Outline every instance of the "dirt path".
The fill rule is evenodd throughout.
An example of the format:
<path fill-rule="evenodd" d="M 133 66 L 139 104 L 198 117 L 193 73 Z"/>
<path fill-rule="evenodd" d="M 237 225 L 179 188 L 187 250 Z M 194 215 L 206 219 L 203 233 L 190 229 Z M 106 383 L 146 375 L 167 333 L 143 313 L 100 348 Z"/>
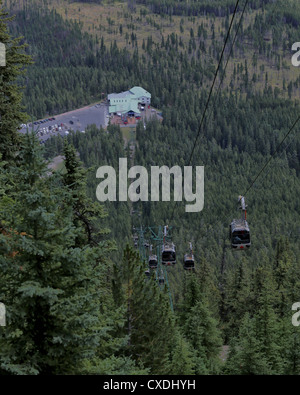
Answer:
<path fill-rule="evenodd" d="M 48 165 L 48 169 L 56 170 L 60 164 L 64 161 L 65 157 L 61 155 L 59 155 L 52 159 L 52 160 Z"/>

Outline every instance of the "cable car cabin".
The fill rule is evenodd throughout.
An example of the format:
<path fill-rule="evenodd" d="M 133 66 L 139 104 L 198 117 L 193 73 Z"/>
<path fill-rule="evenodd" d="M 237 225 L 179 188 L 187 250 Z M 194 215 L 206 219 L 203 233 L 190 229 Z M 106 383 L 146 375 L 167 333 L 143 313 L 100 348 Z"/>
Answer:
<path fill-rule="evenodd" d="M 159 284 L 163 285 L 165 281 L 163 276 L 160 276 L 158 280 Z"/>
<path fill-rule="evenodd" d="M 231 223 L 230 228 L 230 236 L 232 248 L 237 249 L 246 249 L 250 248 L 251 243 L 250 238 L 250 230 L 248 224 L 246 220 L 238 219 L 240 220 L 235 220 Z"/>
<path fill-rule="evenodd" d="M 149 270 L 146 270 L 145 273 L 146 277 L 149 278 L 150 278 L 151 274 Z"/>
<path fill-rule="evenodd" d="M 158 265 L 157 257 L 156 255 L 152 255 L 148 257 L 150 258 L 149 259 L 148 264 L 150 269 L 156 269 Z"/>
<path fill-rule="evenodd" d="M 184 269 L 189 270 L 191 270 L 195 268 L 195 266 L 194 255 L 192 254 L 185 254 L 184 257 Z"/>
<path fill-rule="evenodd" d="M 138 246 L 138 236 L 137 235 L 133 235 L 134 247 L 137 248 Z"/>
<path fill-rule="evenodd" d="M 162 264 L 165 265 L 172 265 L 176 264 L 176 256 L 175 247 L 173 243 L 171 244 L 164 244 L 162 248 Z"/>

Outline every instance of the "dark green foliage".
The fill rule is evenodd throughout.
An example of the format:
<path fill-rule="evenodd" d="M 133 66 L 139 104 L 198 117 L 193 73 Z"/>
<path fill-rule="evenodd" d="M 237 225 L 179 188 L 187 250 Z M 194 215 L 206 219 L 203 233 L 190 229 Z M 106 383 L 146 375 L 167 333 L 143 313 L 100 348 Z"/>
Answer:
<path fill-rule="evenodd" d="M 233 12 L 236 2 L 235 0 L 209 0 L 193 1 L 191 2 L 187 0 L 183 1 L 171 0 L 166 0 L 162 2 L 158 0 L 137 0 L 138 3 L 146 5 L 152 10 L 150 11 L 157 13 L 161 15 L 175 15 L 194 16 L 204 14 L 211 14 L 217 16 L 225 16 L 229 13 Z M 255 8 L 260 7 L 262 3 L 261 0 L 252 0 L 250 6 L 255 9 Z M 265 0 L 263 4 L 267 4 L 272 2 L 272 0 Z"/>
<path fill-rule="evenodd" d="M 87 128 L 85 134 L 79 132 L 70 134 L 66 141 L 74 146 L 79 156 L 75 158 L 73 152 L 72 156 L 76 162 L 80 159 L 83 163 L 84 167 L 90 170 L 86 173 L 87 181 L 85 184 L 85 188 L 81 189 L 81 195 L 87 194 L 87 198 L 92 200 L 88 202 L 92 210 L 96 210 L 93 216 L 102 218 L 101 224 L 102 232 L 107 228 L 111 230 L 111 237 L 118 240 L 118 250 L 114 254 L 115 260 L 122 260 L 122 250 L 126 243 L 130 240 L 131 224 L 128 204 L 121 202 L 107 202 L 104 204 L 106 215 L 103 219 L 103 209 L 100 207 L 100 202 L 96 201 L 96 189 L 100 180 L 96 179 L 96 171 L 99 166 L 108 165 L 112 165 L 117 171 L 119 164 L 119 158 L 126 156 L 124 149 L 124 144 L 119 127 L 112 125 L 108 127 L 109 134 L 101 128 L 99 130 L 93 125 Z M 52 138 L 47 141 L 45 145 L 45 157 L 50 158 L 58 154 L 64 154 L 64 139 L 60 137 L 58 138 Z M 97 219 L 94 217 L 94 227 L 97 226 Z M 98 206 L 99 214 L 96 213 Z M 82 168 L 80 172 L 84 172 Z M 72 180 L 69 181 L 72 185 Z"/>
<path fill-rule="evenodd" d="M 24 91 L 26 110 L 31 118 L 41 118 L 47 114 L 51 115 L 62 112 L 103 99 L 103 95 L 113 91 L 127 90 L 130 86 L 137 85 L 133 76 L 140 75 L 136 56 L 132 57 L 126 50 L 119 50 L 116 43 L 110 47 L 106 47 L 104 43 L 99 45 L 86 33 L 82 33 L 82 27 L 80 23 L 66 21 L 55 11 L 50 11 L 46 8 L 29 7 L 16 13 L 15 22 L 10 24 L 10 30 L 14 37 L 21 33 L 26 37 L 26 41 L 29 45 L 27 51 L 33 57 L 34 65 L 28 69 L 27 78 L 23 80 L 25 87 Z"/>
<path fill-rule="evenodd" d="M 6 67 L 0 67 L 0 152 L 4 159 L 10 160 L 14 159 L 20 143 L 20 135 L 18 129 L 22 123 L 26 121 L 27 117 L 21 104 L 22 99 L 21 88 L 18 84 L 18 79 L 24 72 L 24 67 L 30 63 L 30 57 L 25 54 L 25 45 L 20 44 L 21 37 L 12 39 L 7 30 L 7 24 L 14 19 L 2 10 L 2 0 L 0 2 L 0 43 L 5 44 L 6 56 Z"/>
<path fill-rule="evenodd" d="M 78 230 L 72 224 L 72 207 L 70 203 L 70 192 L 64 188 L 58 175 L 49 176 L 36 137 L 32 135 L 27 135 L 24 147 L 20 152 L 20 167 L 11 166 L 5 183 L 14 185 L 7 202 L 1 210 L 2 225 L 6 235 L 2 237 L 2 251 L 7 251 L 1 257 L 1 298 L 8 307 L 8 325 L 1 341 L 1 368 L 3 372 L 32 374 L 43 373 L 71 373 L 80 370 L 80 360 L 92 357 L 99 343 L 99 336 L 101 332 L 100 317 L 100 302 L 105 292 L 100 286 L 103 274 L 108 268 L 96 264 L 103 253 L 102 248 L 79 248 L 74 245 Z"/>
<path fill-rule="evenodd" d="M 164 290 L 160 290 L 155 280 L 154 274 L 148 281 L 145 276 L 143 265 L 140 260 L 139 255 L 127 245 L 124 252 L 123 264 L 121 268 L 122 272 L 123 302 L 126 308 L 128 344 L 126 349 L 126 353 L 131 356 L 139 363 L 149 369 L 152 374 L 176 374 L 179 365 L 175 366 L 173 372 L 173 359 L 177 360 L 178 356 L 170 353 L 173 348 L 173 344 L 184 341 L 178 333 L 175 323 L 175 318 L 171 311 L 169 303 L 168 296 Z M 185 351 L 185 361 L 187 364 L 186 372 L 191 372 L 193 366 L 187 344 L 181 344 Z"/>
<path fill-rule="evenodd" d="M 133 367 L 132 360 L 112 357 L 125 341 L 114 336 L 118 327 L 123 325 L 122 312 L 117 309 L 110 310 L 113 303 L 109 278 L 110 268 L 109 254 L 112 248 L 105 242 L 97 243 L 89 241 L 87 231 L 86 238 L 82 237 L 85 227 L 78 218 L 76 208 L 81 212 L 90 203 L 80 194 L 84 179 L 73 155 L 74 151 L 70 146 L 66 146 L 66 154 L 68 158 L 67 173 L 64 177 L 58 173 L 49 174 L 42 156 L 41 148 L 34 134 L 28 134 L 20 153 L 20 163 L 18 167 L 11 165 L 8 172 L 1 175 L 6 184 L 12 186 L 1 208 L 2 227 L 0 260 L 2 275 L 0 281 L 0 298 L 8 307 L 7 320 L 8 324 L 0 339 L 1 345 L 0 361 L 2 373 L 19 374 L 67 374 L 80 373 L 98 370 L 103 372 L 106 366 L 109 371 L 132 371 Z M 71 177 L 74 182 L 69 184 Z"/>
<path fill-rule="evenodd" d="M 195 366 L 197 365 L 197 370 L 201 370 L 197 364 L 193 355 L 194 353 L 193 349 L 190 345 L 188 341 L 179 333 L 173 346 L 173 350 L 171 354 L 171 358 L 172 372 L 173 375 L 188 375 L 195 374 Z"/>
<path fill-rule="evenodd" d="M 72 192 L 72 204 L 74 219 L 74 225 L 81 230 L 81 233 L 77 240 L 76 245 L 77 246 L 88 244 L 95 247 L 100 241 L 100 234 L 104 234 L 109 232 L 109 230 L 104 228 L 97 230 L 95 223 L 103 221 L 105 215 L 103 207 L 89 199 L 88 198 L 86 192 L 86 171 L 81 166 L 77 156 L 75 148 L 66 141 L 65 142 L 64 151 L 66 172 L 63 176 L 64 185 Z"/>
<path fill-rule="evenodd" d="M 268 374 L 269 371 L 267 362 L 261 350 L 261 345 L 259 341 L 256 337 L 254 326 L 255 326 L 255 321 L 249 317 L 249 314 L 246 314 L 241 324 L 240 330 L 239 341 L 232 340 L 230 347 L 230 351 L 226 367 L 226 371 L 230 374 L 239 375 L 255 375 Z"/>
<path fill-rule="evenodd" d="M 186 338 L 193 348 L 193 352 L 195 365 L 195 374 L 205 374 L 218 373 L 220 366 L 219 356 L 222 343 L 221 334 L 217 327 L 217 321 L 213 318 L 209 308 L 207 297 L 207 289 L 199 284 L 197 278 L 194 274 L 190 274 L 186 279 L 184 297 L 184 301 L 180 309 L 182 311 L 181 316 L 181 324 Z"/>
<path fill-rule="evenodd" d="M 118 169 L 118 158 L 127 156 L 120 128 L 110 125 L 107 131 L 91 126 L 84 133 L 71 133 L 67 139 L 51 138 L 45 145 L 45 158 L 49 159 L 59 154 L 65 154 L 65 173 L 48 174 L 33 136 L 27 136 L 27 148 L 19 153 L 20 164 L 0 173 L 1 225 L 5 232 L 0 235 L 1 261 L 0 300 L 11 306 L 8 316 L 9 327 L 1 342 L 0 356 L 2 373 L 19 373 L 168 374 L 300 374 L 299 330 L 291 325 L 291 305 L 299 300 L 300 288 L 299 205 L 300 143 L 297 127 L 276 153 L 278 145 L 298 116 L 299 106 L 296 102 L 280 99 L 280 89 L 272 90 L 269 76 L 263 66 L 252 76 L 249 72 L 250 62 L 243 59 L 234 69 L 230 91 L 225 88 L 219 97 L 212 96 L 211 116 L 205 120 L 190 165 L 205 165 L 205 205 L 203 211 L 192 215 L 184 212 L 184 203 L 149 202 L 145 203 L 107 202 L 103 209 L 96 200 L 95 193 L 98 181 L 95 175 L 97 167 L 108 164 Z M 25 94 L 28 111 L 34 116 L 63 111 L 101 98 L 100 93 L 124 90 L 134 85 L 141 85 L 151 92 L 153 104 L 163 112 L 163 122 L 148 119 L 145 130 L 141 122 L 137 128 L 134 164 L 148 167 L 155 165 L 188 165 L 215 68 L 214 64 L 220 53 L 216 27 L 210 30 L 203 26 L 190 32 L 190 43 L 186 49 L 174 32 L 156 45 L 150 35 L 144 42 L 145 55 L 141 59 L 137 50 L 132 54 L 113 45 L 109 48 L 81 32 L 81 25 L 62 21 L 57 13 L 28 9 L 17 14 L 17 22 L 10 26 L 15 35 L 26 28 L 26 37 L 31 45 L 28 50 L 35 58 Z M 147 281 L 144 274 L 145 264 L 131 248 L 123 246 L 131 239 L 132 226 L 166 224 L 173 225 L 173 240 L 176 244 L 178 263 L 167 272 L 175 310 L 171 311 L 167 291 L 159 288 L 153 278 Z M 260 57 L 275 58 L 271 50 L 280 46 L 286 51 L 288 41 L 298 34 L 298 7 L 292 12 L 290 4 L 274 9 L 272 2 L 264 2 L 265 13 L 258 12 L 243 33 L 235 51 L 242 53 L 243 38 L 252 40 Z M 195 15 L 201 13 L 224 16 L 224 24 L 227 28 L 234 1 L 184 2 L 139 1 L 162 15 Z M 252 242 L 250 251 L 232 251 L 227 240 L 229 222 L 240 215 L 236 210 L 236 197 L 246 191 Z M 182 269 L 182 259 L 188 240 L 193 242 L 196 265 L 195 273 L 187 273 Z M 229 345 L 229 359 L 222 366 L 219 356 L 222 345 Z M 272 154 L 275 158 L 247 192 L 248 187 Z M 3 154 L 10 149 L 10 137 L 16 135 L 15 130 L 4 138 Z M 263 77 L 263 92 L 254 92 L 254 81 Z M 117 250 L 103 238 L 109 228 Z M 57 35 L 46 44 L 45 35 L 57 27 Z M 215 34 L 213 47 L 208 48 L 205 41 L 208 35 Z M 260 9 L 262 1 L 251 1 L 251 9 Z M 292 97 L 294 87 L 288 81 L 285 87 Z M 268 29 L 272 30 L 272 44 L 265 39 Z M 130 216 L 132 207 L 139 215 Z M 253 67 L 258 60 L 253 56 Z M 36 25 L 27 22 L 36 19 Z"/>

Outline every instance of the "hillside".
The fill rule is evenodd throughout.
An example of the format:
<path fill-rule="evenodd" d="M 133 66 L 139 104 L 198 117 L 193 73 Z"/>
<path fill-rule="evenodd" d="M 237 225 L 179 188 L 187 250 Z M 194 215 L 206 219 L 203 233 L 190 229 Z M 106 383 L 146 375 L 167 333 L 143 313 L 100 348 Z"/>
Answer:
<path fill-rule="evenodd" d="M 32 118 L 63 112 L 103 99 L 108 93 L 124 91 L 134 86 L 141 86 L 151 93 L 151 105 L 162 110 L 163 122 L 153 119 L 137 125 L 135 133 L 129 133 L 126 147 L 119 125 L 109 125 L 105 130 L 92 125 L 84 131 L 50 138 L 41 146 L 34 135 L 20 136 L 12 146 L 4 128 L 0 152 L 5 160 L 0 162 L 1 202 L 0 264 L 3 272 L 0 282 L 0 300 L 10 306 L 7 330 L 0 339 L 0 374 L 46 374 L 139 375 L 300 375 L 300 331 L 291 322 L 292 306 L 300 300 L 300 205 L 299 68 L 291 66 L 291 44 L 300 40 L 300 7 L 297 1 L 250 1 L 229 60 L 222 88 L 218 90 L 229 52 L 228 46 L 213 89 L 210 94 L 223 44 L 234 10 L 235 0 L 167 1 L 150 0 L 108 1 L 3 1 L 16 16 L 8 25 L 11 35 L 29 44 L 25 51 L 35 59 L 24 76 L 17 74 L 13 77 L 24 85 L 23 110 Z M 100 180 L 96 171 L 102 166 L 111 166 L 117 180 L 126 178 L 119 168 L 119 158 L 127 158 L 130 165 L 143 166 L 150 175 L 152 166 L 192 166 L 195 182 L 195 166 L 204 166 L 204 209 L 193 214 L 185 211 L 188 195 L 181 202 L 173 199 L 174 182 L 171 181 L 171 201 L 135 201 L 98 201 L 96 193 Z M 150 252 L 147 245 L 153 242 L 157 256 L 161 256 L 162 240 L 153 231 L 161 232 L 165 224 L 170 226 L 170 236 L 176 247 L 177 264 L 152 270 L 150 278 L 145 276 Z M 241 250 L 234 249 L 228 234 L 230 222 L 240 216 L 237 197 L 242 194 L 246 199 L 252 247 Z M 186 271 L 182 262 L 191 241 L 196 270 Z M 52 174 L 44 161 L 62 157 L 66 159 Z M 5 81 L 16 58 L 8 56 L 8 68 L 0 81 L 6 89 L 9 84 Z M 230 45 L 242 8 L 241 4 L 229 41 Z M 0 109 L 9 121 L 16 112 Z M 138 236 L 137 249 L 133 248 L 133 234 Z M 226 358 L 219 359 L 222 351 L 226 350 Z M 142 193 L 140 184 L 135 193 Z"/>
<path fill-rule="evenodd" d="M 225 33 L 230 21 L 228 11 L 228 4 L 233 8 L 233 2 L 222 3 L 205 7 L 206 2 L 199 2 L 204 5 L 197 11 L 193 10 L 193 3 L 182 10 L 174 8 L 161 9 L 155 2 L 133 1 L 70 2 L 66 0 L 57 0 L 45 2 L 40 0 L 34 0 L 30 2 L 23 0 L 18 2 L 12 1 L 5 2 L 12 10 L 29 9 L 34 3 L 41 11 L 47 3 L 49 10 L 54 10 L 65 20 L 79 23 L 81 30 L 90 34 L 99 44 L 102 40 L 108 48 L 116 42 L 118 48 L 132 53 L 137 49 L 143 64 L 151 60 L 154 49 L 159 49 L 163 52 L 175 49 L 177 54 L 186 53 L 188 58 L 200 59 L 204 67 L 215 67 L 225 37 Z M 298 41 L 299 32 L 297 15 L 300 14 L 299 3 L 290 0 L 286 2 L 266 2 L 263 11 L 259 6 L 259 2 L 251 2 L 251 8 L 247 7 L 230 62 L 227 68 L 225 80 L 222 87 L 228 87 L 232 91 L 246 90 L 249 83 L 254 90 L 261 91 L 267 86 L 276 89 L 276 96 L 299 99 L 299 70 L 291 65 L 292 52 L 291 47 L 293 43 Z M 36 27 L 40 24 L 36 15 L 34 19 Z M 238 17 L 241 13 L 242 3 L 239 9 Z M 209 87 L 209 81 L 205 82 Z"/>

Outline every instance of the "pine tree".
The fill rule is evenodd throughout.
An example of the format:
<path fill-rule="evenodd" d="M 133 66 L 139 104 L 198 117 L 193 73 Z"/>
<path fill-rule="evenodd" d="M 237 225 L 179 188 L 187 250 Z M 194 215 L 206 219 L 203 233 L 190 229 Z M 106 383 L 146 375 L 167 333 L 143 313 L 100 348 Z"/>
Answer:
<path fill-rule="evenodd" d="M 219 358 L 222 342 L 221 334 L 217 327 L 217 321 L 212 317 L 208 307 L 208 303 L 204 296 L 203 299 L 198 301 L 190 311 L 189 316 L 184 327 L 184 332 L 188 340 L 195 350 L 195 359 L 196 365 L 195 370 L 196 374 L 218 373 L 220 368 L 220 358 Z"/>
<path fill-rule="evenodd" d="M 195 368 L 195 362 L 193 356 L 194 351 L 186 339 L 179 333 L 177 334 L 175 343 L 173 346 L 173 350 L 171 354 L 171 375 L 189 375 L 194 374 Z"/>
<path fill-rule="evenodd" d="M 261 295 L 258 301 L 260 306 L 255 316 L 256 320 L 256 335 L 261 344 L 260 349 L 266 361 L 268 362 L 269 370 L 268 374 L 283 374 L 283 361 L 282 356 L 280 353 L 278 316 L 277 318 L 274 309 L 273 297 L 274 291 L 271 286 L 267 277 L 261 291 Z"/>
<path fill-rule="evenodd" d="M 126 307 L 128 344 L 126 350 L 126 355 L 131 355 L 138 365 L 150 369 L 151 374 L 170 374 L 172 370 L 171 363 L 171 352 L 177 333 L 176 329 L 175 318 L 171 311 L 168 296 L 165 289 L 160 290 L 155 280 L 154 274 L 150 279 L 146 279 L 144 272 L 144 266 L 140 259 L 139 254 L 127 245 L 124 251 L 123 268 L 123 282 L 124 302 Z"/>
<path fill-rule="evenodd" d="M 7 24 L 15 18 L 7 16 L 9 15 L 1 8 L 2 0 L 0 0 L 0 43 L 5 44 L 6 56 L 6 67 L 0 67 L 0 152 L 5 160 L 12 160 L 15 156 L 18 150 L 21 140 L 21 136 L 18 130 L 20 124 L 26 122 L 27 117 L 23 110 L 21 103 L 22 99 L 21 88 L 19 82 L 19 77 L 24 74 L 24 66 L 31 63 L 30 57 L 24 53 L 25 45 L 19 45 L 21 38 L 12 39 L 7 29 Z"/>
<path fill-rule="evenodd" d="M 221 295 L 220 297 L 220 292 L 217 286 L 217 280 L 214 272 L 212 268 L 208 263 L 206 259 L 202 257 L 199 261 L 199 269 L 197 270 L 197 274 L 196 278 L 197 278 L 199 282 L 200 290 L 201 294 L 206 296 L 209 303 L 210 308 L 215 317 L 218 317 Z"/>
<path fill-rule="evenodd" d="M 280 318 L 278 324 L 278 329 L 277 336 L 278 334 L 279 354 L 281 356 L 282 368 L 282 374 L 289 375 L 299 375 L 300 371 L 300 337 L 299 328 L 295 327 L 291 324 L 291 319 L 290 314 L 286 314 L 286 316 Z"/>
<path fill-rule="evenodd" d="M 191 309 L 195 306 L 197 302 L 201 297 L 201 293 L 199 284 L 197 280 L 197 277 L 192 274 L 194 273 L 191 273 L 187 272 L 186 274 L 185 272 L 184 283 L 184 287 L 183 291 L 184 297 L 182 304 L 179 308 L 180 312 L 180 321 L 181 325 L 184 325 L 190 313 Z"/>
<path fill-rule="evenodd" d="M 233 338 L 230 343 L 229 354 L 225 367 L 224 372 L 228 374 L 237 375 L 252 375 L 267 374 L 269 373 L 269 369 L 267 361 L 261 350 L 261 345 L 256 336 L 255 326 L 255 319 L 250 317 L 249 313 L 246 313 L 241 323 L 238 337 Z"/>
<path fill-rule="evenodd" d="M 274 279 L 276 283 L 276 309 L 281 317 L 285 316 L 288 309 L 290 309 L 290 305 L 295 301 L 289 298 L 290 292 L 295 284 L 295 275 L 297 272 L 297 266 L 298 266 L 292 256 L 289 246 L 288 240 L 285 240 L 281 237 L 277 243 L 276 247 L 276 251 L 275 260 L 273 267 L 273 271 Z M 292 265 L 292 260 L 296 264 Z"/>
<path fill-rule="evenodd" d="M 74 218 L 73 222 L 76 227 L 81 230 L 79 238 L 76 241 L 76 246 L 87 244 L 94 246 L 100 241 L 103 235 L 109 233 L 109 230 L 104 228 L 99 229 L 97 225 L 101 224 L 101 220 L 107 216 L 102 206 L 97 203 L 92 202 L 87 196 L 86 189 L 86 182 L 87 170 L 85 170 L 79 160 L 74 146 L 65 141 L 64 147 L 65 163 L 66 172 L 63 175 L 64 184 L 72 192 L 72 202 L 70 202 L 73 209 L 73 214 Z"/>
<path fill-rule="evenodd" d="M 117 320 L 116 314 L 107 314 L 108 307 L 105 301 L 108 296 L 108 289 L 104 286 L 107 267 L 103 262 L 106 248 L 101 245 L 92 247 L 87 244 L 80 247 L 75 245 L 80 229 L 75 227 L 71 191 L 64 185 L 60 173 L 49 174 L 37 139 L 33 133 L 26 135 L 24 145 L 20 152 L 20 166 L 11 165 L 9 171 L 4 174 L 5 182 L 12 187 L 5 205 L 1 206 L 2 227 L 5 233 L 1 236 L 1 249 L 0 264 L 3 275 L 0 279 L 0 299 L 7 307 L 7 325 L 4 335 L 1 339 L 0 356 L 0 368 L 2 373 L 23 374 L 66 374 L 82 372 L 86 360 L 100 359 L 110 354 L 115 342 L 111 335 L 114 328 L 111 319 Z"/>
<path fill-rule="evenodd" d="M 247 308 L 252 305 L 250 289 L 250 274 L 246 262 L 243 258 L 238 266 L 229 271 L 226 272 L 226 276 L 224 297 L 223 314 L 225 321 L 226 330 L 225 334 L 228 339 L 238 333 L 238 329 L 241 321 Z"/>
<path fill-rule="evenodd" d="M 196 374 L 218 373 L 220 366 L 219 354 L 222 342 L 221 334 L 217 327 L 217 322 L 213 317 L 209 307 L 207 296 L 205 292 L 201 293 L 201 287 L 205 286 L 203 281 L 201 285 L 197 277 L 192 273 L 187 273 L 184 292 L 184 301 L 181 307 L 180 320 L 183 332 L 194 351 L 195 371 Z"/>

